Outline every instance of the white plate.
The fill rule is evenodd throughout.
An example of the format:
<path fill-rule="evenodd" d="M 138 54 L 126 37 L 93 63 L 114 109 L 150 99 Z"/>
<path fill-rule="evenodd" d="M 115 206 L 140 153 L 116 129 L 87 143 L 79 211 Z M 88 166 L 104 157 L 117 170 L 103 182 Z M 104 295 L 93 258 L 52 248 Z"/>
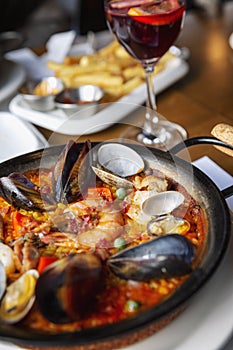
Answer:
<path fill-rule="evenodd" d="M 233 266 L 233 237 L 232 237 L 225 257 L 215 274 L 207 284 L 192 300 L 188 308 L 171 323 L 167 326 L 152 336 L 138 343 L 121 350 L 216 350 L 220 350 L 228 340 L 233 331 L 233 280 L 232 276 Z M 203 157 L 194 164 L 196 165 L 211 177 L 220 188 L 228 186 L 232 184 L 232 177 L 207 157 Z M 23 349 L 11 344 L 0 343 L 1 350 Z M 231 343 L 230 346 L 226 349 L 232 350 Z"/>
<path fill-rule="evenodd" d="M 233 33 L 232 33 L 229 38 L 229 44 L 232 49 L 233 49 Z"/>
<path fill-rule="evenodd" d="M 233 266 L 233 238 L 231 242 L 225 258 L 217 272 L 206 286 L 197 294 L 188 307 L 176 320 L 154 335 L 147 339 L 132 346 L 127 347 L 123 350 L 213 350 L 220 350 L 232 333 L 233 329 L 233 280 L 232 276 Z"/>
<path fill-rule="evenodd" d="M 1 149 L 0 156 L 0 162 L 1 162 L 19 155 L 36 150 L 42 148 L 49 146 L 47 142 L 43 137 L 37 130 L 35 127 L 30 124 L 25 122 L 13 115 L 9 113 L 5 112 L 0 112 L 0 145 Z"/>
<path fill-rule="evenodd" d="M 44 113 L 36 111 L 28 107 L 20 95 L 16 96 L 9 104 L 9 108 L 11 112 L 20 117 L 37 125 L 62 134 L 73 135 L 82 135 L 91 134 L 103 130 L 116 123 L 135 110 L 140 105 L 145 102 L 146 96 L 146 91 L 145 84 L 142 84 L 131 93 L 117 101 L 120 103 L 125 103 L 124 108 L 118 106 L 117 103 L 108 104 L 108 107 L 104 108 L 100 108 L 99 112 L 87 118 L 82 118 L 82 112 L 80 112 L 74 117 L 67 117 L 62 110 L 56 109 L 48 113 Z M 175 57 L 169 61 L 164 70 L 157 74 L 154 79 L 154 83 L 156 88 L 156 92 L 159 93 L 186 75 L 189 69 L 188 63 L 178 57 Z"/>
<path fill-rule="evenodd" d="M 17 92 L 18 87 L 24 82 L 26 75 L 22 67 L 18 64 L 14 62 L 5 59 L 1 59 L 0 62 L 0 103 L 4 100 L 11 97 L 12 99 L 13 94 Z"/>

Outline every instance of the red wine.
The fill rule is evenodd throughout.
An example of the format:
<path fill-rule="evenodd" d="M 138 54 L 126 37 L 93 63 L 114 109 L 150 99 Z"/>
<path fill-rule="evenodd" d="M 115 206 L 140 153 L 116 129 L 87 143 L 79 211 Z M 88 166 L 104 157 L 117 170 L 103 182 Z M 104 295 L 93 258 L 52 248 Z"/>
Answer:
<path fill-rule="evenodd" d="M 179 5 L 178 1 L 176 0 L 173 6 L 174 0 L 168 0 L 166 1 L 160 1 L 159 6 L 157 3 L 147 6 L 143 6 L 132 8 L 130 6 L 121 8 L 114 7 L 112 0 L 107 4 L 105 8 L 108 24 L 120 43 L 127 50 L 129 54 L 138 60 L 143 64 L 152 64 L 165 54 L 176 39 L 181 29 L 183 16 L 185 9 L 185 5 Z M 131 2 L 128 0 L 127 5 Z M 114 4 L 118 3 L 115 0 Z"/>

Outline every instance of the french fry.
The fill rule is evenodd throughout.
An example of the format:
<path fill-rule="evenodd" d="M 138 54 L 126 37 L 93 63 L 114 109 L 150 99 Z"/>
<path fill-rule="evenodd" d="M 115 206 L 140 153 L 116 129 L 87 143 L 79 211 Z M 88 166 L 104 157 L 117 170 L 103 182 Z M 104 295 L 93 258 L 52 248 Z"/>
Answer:
<path fill-rule="evenodd" d="M 117 41 L 115 40 L 113 41 L 108 45 L 100 49 L 98 52 L 99 55 L 105 57 L 108 55 L 113 53 L 116 48 L 118 48 L 119 45 Z"/>
<path fill-rule="evenodd" d="M 66 65 L 78 64 L 80 61 L 82 57 L 83 56 L 79 56 L 79 55 L 77 56 L 67 56 L 64 58 L 64 62 L 62 62 Z"/>
<path fill-rule="evenodd" d="M 126 81 L 134 77 L 138 77 L 142 79 L 144 78 L 145 74 L 144 69 L 139 65 L 135 65 L 137 66 L 129 67 L 125 68 L 122 73 L 124 78 Z"/>
<path fill-rule="evenodd" d="M 109 87 L 112 88 L 118 87 L 122 85 L 124 81 L 122 76 L 115 76 L 110 74 L 106 72 L 97 73 L 99 72 L 96 73 L 87 74 L 81 75 L 75 75 L 70 77 L 68 76 L 62 76 L 62 79 L 69 88 L 73 88 L 86 84 L 91 84 L 96 85 L 104 89 Z"/>
<path fill-rule="evenodd" d="M 123 96 L 128 94 L 145 81 L 145 75 L 144 70 L 140 64 L 128 54 L 124 48 L 116 41 L 110 42 L 110 44 L 91 55 L 75 56 L 71 57 L 67 56 L 61 64 L 54 61 L 48 61 L 47 64 L 48 68 L 54 72 L 54 75 L 60 78 L 68 88 L 74 88 L 86 84 L 94 84 L 104 89 L 106 102 L 111 102 L 116 100 Z M 166 53 L 158 63 L 155 68 L 155 74 L 161 71 L 173 56 L 171 53 Z"/>

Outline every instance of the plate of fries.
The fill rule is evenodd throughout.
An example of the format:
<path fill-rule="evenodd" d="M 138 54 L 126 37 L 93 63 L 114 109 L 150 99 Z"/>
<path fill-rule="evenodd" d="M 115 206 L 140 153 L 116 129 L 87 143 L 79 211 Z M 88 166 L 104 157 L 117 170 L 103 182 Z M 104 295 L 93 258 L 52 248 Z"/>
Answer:
<path fill-rule="evenodd" d="M 9 107 L 11 112 L 35 124 L 53 131 L 69 135 L 80 135 L 91 134 L 103 130 L 124 118 L 146 100 L 145 77 L 144 70 L 138 62 L 132 58 L 118 42 L 112 41 L 111 43 L 92 54 L 79 56 L 66 56 L 63 62 L 48 61 L 47 65 L 54 75 L 62 80 L 67 88 L 75 88 L 79 86 L 89 84 L 96 85 L 104 90 L 104 96 L 100 103 L 97 113 L 87 118 L 82 117 L 82 113 L 77 113 L 72 116 L 67 116 L 61 109 L 55 109 L 46 113 L 39 112 L 32 109 L 22 100 L 21 96 L 17 95 L 10 103 Z M 154 77 L 154 82 L 157 93 L 161 92 L 188 73 L 189 67 L 186 61 L 180 57 L 168 51 L 158 63 L 155 68 Z M 120 107 L 117 102 L 124 103 L 124 108 Z"/>

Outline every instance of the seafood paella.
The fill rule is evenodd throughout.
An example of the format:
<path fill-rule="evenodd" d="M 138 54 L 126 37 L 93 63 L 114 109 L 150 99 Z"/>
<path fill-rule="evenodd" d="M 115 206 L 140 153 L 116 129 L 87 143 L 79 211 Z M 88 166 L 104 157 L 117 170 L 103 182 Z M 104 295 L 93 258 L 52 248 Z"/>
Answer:
<path fill-rule="evenodd" d="M 96 152 L 92 152 L 91 142 L 87 141 L 80 153 L 76 142 L 71 140 L 65 146 L 58 158 L 52 166 L 29 170 L 24 173 L 12 173 L 0 179 L 0 323 L 15 324 L 19 323 L 28 328 L 50 332 L 75 331 L 109 324 L 133 317 L 142 311 L 161 303 L 172 295 L 185 281 L 195 268 L 204 253 L 207 239 L 207 224 L 204 207 L 193 198 L 185 187 L 156 167 L 147 164 L 135 150 L 128 146 L 115 143 L 107 143 L 100 146 Z"/>

